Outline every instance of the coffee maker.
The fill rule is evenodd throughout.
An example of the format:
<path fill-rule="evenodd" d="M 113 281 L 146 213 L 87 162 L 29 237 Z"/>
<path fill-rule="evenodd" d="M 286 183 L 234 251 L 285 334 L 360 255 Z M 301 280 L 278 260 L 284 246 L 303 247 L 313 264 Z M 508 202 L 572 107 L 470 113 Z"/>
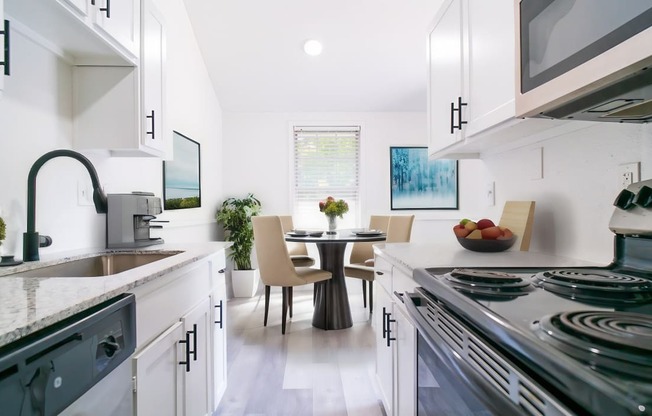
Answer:
<path fill-rule="evenodd" d="M 106 248 L 135 248 L 164 243 L 163 238 L 150 238 L 150 228 L 160 228 L 160 226 L 150 225 L 150 221 L 154 220 L 162 211 L 161 199 L 148 192 L 134 192 L 127 194 L 107 194 L 108 206 L 106 220 L 107 227 L 106 238 Z"/>

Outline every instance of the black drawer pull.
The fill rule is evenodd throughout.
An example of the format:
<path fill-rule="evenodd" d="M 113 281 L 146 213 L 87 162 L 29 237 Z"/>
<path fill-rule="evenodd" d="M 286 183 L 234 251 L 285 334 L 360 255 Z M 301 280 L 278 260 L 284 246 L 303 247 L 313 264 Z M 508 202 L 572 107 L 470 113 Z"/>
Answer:
<path fill-rule="evenodd" d="M 222 329 L 223 327 L 223 300 L 220 300 L 219 304 L 217 304 L 214 306 L 217 310 L 218 307 L 220 311 L 219 314 L 219 320 L 217 320 L 216 319 L 215 324 L 219 324 L 219 328 Z"/>
<path fill-rule="evenodd" d="M 178 364 L 181 365 L 185 365 L 186 369 L 185 368 L 186 372 L 190 372 L 190 352 L 191 354 L 190 347 L 190 333 L 188 330 L 185 335 L 185 340 L 180 340 L 179 343 L 181 344 L 185 344 L 186 348 L 185 349 L 185 361 L 179 361 Z"/>
<path fill-rule="evenodd" d="M 10 23 L 8 20 L 4 20 L 4 28 L 0 31 L 0 35 L 4 35 L 4 60 L 0 61 L 0 65 L 4 66 L 4 75 L 9 76 L 10 74 Z"/>
<path fill-rule="evenodd" d="M 150 114 L 151 115 L 147 115 L 146 118 L 151 119 L 151 131 L 147 131 L 146 134 L 151 136 L 152 139 L 155 139 L 155 112 L 153 109 Z"/>
<path fill-rule="evenodd" d="M 107 18 L 110 18 L 110 8 L 111 10 L 110 4 L 110 0 L 104 0 L 106 1 L 106 5 L 104 8 L 100 8 L 100 11 L 104 11 L 106 15 Z"/>

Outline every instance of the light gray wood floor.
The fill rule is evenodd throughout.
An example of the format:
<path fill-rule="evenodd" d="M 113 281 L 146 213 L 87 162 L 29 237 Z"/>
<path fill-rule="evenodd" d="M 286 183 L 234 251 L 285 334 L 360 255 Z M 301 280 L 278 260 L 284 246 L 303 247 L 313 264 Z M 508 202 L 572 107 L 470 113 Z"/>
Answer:
<path fill-rule="evenodd" d="M 363 307 L 360 280 L 347 279 L 353 322 L 353 327 L 347 329 L 326 331 L 311 327 L 312 311 L 312 285 L 294 288 L 294 315 L 288 322 L 285 336 L 281 334 L 281 289 L 272 287 L 268 325 L 263 327 L 264 296 L 260 295 L 249 299 L 232 299 L 227 302 L 228 324 L 227 358 L 228 362 L 228 384 L 225 394 L 215 415 L 230 415 L 373 416 L 385 414 L 372 380 L 375 366 L 375 346 L 369 311 Z"/>

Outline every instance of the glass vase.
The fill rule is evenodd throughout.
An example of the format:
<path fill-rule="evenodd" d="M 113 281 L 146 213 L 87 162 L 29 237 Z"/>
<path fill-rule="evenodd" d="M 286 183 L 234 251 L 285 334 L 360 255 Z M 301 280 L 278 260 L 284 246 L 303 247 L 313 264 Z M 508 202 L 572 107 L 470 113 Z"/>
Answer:
<path fill-rule="evenodd" d="M 335 233 L 337 226 L 337 217 L 335 216 L 327 216 L 328 220 L 328 232 L 331 234 Z"/>

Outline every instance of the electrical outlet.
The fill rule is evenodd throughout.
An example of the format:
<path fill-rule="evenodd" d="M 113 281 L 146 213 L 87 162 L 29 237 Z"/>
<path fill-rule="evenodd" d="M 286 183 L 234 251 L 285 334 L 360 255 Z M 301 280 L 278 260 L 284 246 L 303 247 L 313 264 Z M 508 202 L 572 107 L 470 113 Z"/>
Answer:
<path fill-rule="evenodd" d="M 619 179 L 623 188 L 625 188 L 633 183 L 640 181 L 640 162 L 631 163 L 620 165 L 619 170 Z"/>

